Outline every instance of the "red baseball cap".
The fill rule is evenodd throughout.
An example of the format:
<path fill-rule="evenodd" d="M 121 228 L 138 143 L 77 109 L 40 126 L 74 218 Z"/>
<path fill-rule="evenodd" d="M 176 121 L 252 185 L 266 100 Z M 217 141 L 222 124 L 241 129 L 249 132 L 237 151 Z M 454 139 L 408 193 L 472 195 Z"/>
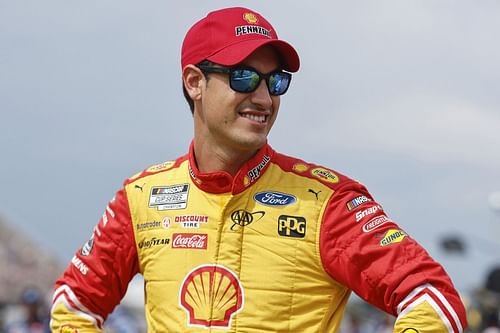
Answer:
<path fill-rule="evenodd" d="M 264 45 L 273 45 L 280 54 L 285 70 L 292 72 L 298 71 L 300 64 L 299 56 L 294 48 L 288 43 L 278 38 L 276 31 L 268 21 L 257 12 L 243 7 L 234 7 L 213 11 L 193 25 L 188 31 L 184 39 L 181 52 L 181 64 L 182 68 L 189 64 L 198 64 L 205 59 L 224 66 L 232 66 L 241 62 L 258 48 Z"/>

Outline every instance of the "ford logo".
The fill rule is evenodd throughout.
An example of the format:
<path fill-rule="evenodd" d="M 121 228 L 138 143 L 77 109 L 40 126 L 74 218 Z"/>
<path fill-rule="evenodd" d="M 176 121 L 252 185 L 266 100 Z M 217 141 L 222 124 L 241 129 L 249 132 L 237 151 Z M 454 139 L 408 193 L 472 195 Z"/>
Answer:
<path fill-rule="evenodd" d="M 257 193 L 254 197 L 255 201 L 267 206 L 286 206 L 294 203 L 298 200 L 295 196 L 278 192 L 270 191 L 268 192 L 261 192 Z"/>

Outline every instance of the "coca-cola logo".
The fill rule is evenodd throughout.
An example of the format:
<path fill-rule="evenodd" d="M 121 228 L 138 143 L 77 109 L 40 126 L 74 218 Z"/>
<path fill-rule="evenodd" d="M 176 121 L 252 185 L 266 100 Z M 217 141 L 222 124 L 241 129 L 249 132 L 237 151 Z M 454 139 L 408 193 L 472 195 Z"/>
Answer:
<path fill-rule="evenodd" d="M 173 233 L 173 239 L 172 248 L 179 248 L 202 249 L 207 249 L 208 239 L 208 234 L 188 233 Z"/>

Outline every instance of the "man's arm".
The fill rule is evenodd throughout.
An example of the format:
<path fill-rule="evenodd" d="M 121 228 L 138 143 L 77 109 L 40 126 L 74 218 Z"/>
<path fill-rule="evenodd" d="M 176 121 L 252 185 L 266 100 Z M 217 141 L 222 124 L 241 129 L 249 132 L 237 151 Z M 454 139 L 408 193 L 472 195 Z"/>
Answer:
<path fill-rule="evenodd" d="M 125 190 L 120 190 L 108 205 L 101 219 L 94 229 L 91 237 L 73 257 L 65 272 L 56 282 L 51 313 L 51 328 L 53 332 L 97 332 L 102 331 L 104 321 L 125 294 L 129 282 L 138 271 L 138 263 L 133 230 L 128 202 Z"/>
<path fill-rule="evenodd" d="M 332 197 L 324 214 L 320 239 L 320 249 L 325 270 L 336 280 L 351 289 L 369 303 L 397 317 L 394 332 L 419 333 L 462 333 L 467 324 L 464 306 L 448 275 L 440 264 L 433 260 L 423 248 L 402 229 L 387 216 L 380 205 L 376 203 L 363 186 L 354 182 L 338 189 Z"/>

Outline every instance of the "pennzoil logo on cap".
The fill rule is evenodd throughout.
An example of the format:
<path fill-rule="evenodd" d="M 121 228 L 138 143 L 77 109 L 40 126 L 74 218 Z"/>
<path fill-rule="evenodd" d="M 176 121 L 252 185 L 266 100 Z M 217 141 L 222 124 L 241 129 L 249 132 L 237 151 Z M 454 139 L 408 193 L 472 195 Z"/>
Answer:
<path fill-rule="evenodd" d="M 243 14 L 243 19 L 250 24 L 256 24 L 258 23 L 258 19 L 256 15 L 253 13 L 248 12 Z"/>

